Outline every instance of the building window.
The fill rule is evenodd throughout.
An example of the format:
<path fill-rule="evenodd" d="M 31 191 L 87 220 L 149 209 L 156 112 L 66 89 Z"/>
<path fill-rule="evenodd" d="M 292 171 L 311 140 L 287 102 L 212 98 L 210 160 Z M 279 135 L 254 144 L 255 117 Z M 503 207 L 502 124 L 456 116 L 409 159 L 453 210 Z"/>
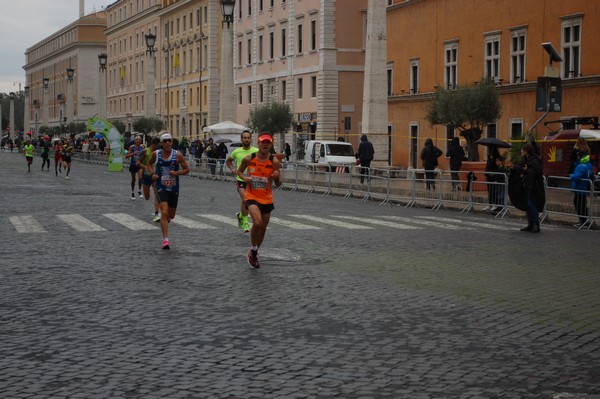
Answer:
<path fill-rule="evenodd" d="M 247 87 L 247 96 L 248 104 L 251 104 L 252 102 L 252 86 L 250 85 L 248 86 Z"/>
<path fill-rule="evenodd" d="M 242 0 L 239 0 L 239 5 L 237 6 L 238 12 L 238 18 L 241 19 L 242 17 L 243 4 Z M 249 1 L 251 0 L 247 0 Z"/>
<path fill-rule="evenodd" d="M 241 66 L 242 64 L 242 43 L 240 40 L 238 43 L 238 56 L 237 58 L 238 62 L 238 66 Z"/>
<path fill-rule="evenodd" d="M 454 128 L 450 127 L 451 126 L 446 126 L 446 133 L 445 148 L 444 153 L 447 153 L 449 145 L 454 137 Z"/>
<path fill-rule="evenodd" d="M 249 66 L 252 62 L 252 41 L 251 39 L 247 39 L 247 63 Z"/>
<path fill-rule="evenodd" d="M 311 96 L 312 98 L 316 98 L 317 96 L 317 78 L 316 76 L 312 76 L 311 79 Z"/>
<path fill-rule="evenodd" d="M 562 74 L 563 78 L 568 78 L 579 77 L 581 73 L 580 59 L 581 55 L 581 26 L 582 22 L 580 18 L 576 18 L 563 21 L 562 26 L 562 45 L 563 61 L 561 64 L 563 70 Z"/>
<path fill-rule="evenodd" d="M 497 136 L 497 124 L 495 123 L 491 123 L 487 124 L 487 137 L 490 138 L 496 138 Z"/>
<path fill-rule="evenodd" d="M 393 66 L 389 65 L 388 64 L 387 71 L 387 95 L 389 96 L 393 95 Z"/>
<path fill-rule="evenodd" d="M 484 56 L 485 68 L 485 76 L 488 78 L 493 79 L 495 83 L 499 82 L 500 60 L 500 35 L 490 35 L 485 38 L 485 52 Z"/>
<path fill-rule="evenodd" d="M 298 48 L 298 52 L 300 55 L 303 51 L 303 26 L 302 24 L 298 24 L 297 30 L 298 34 L 297 40 Z"/>
<path fill-rule="evenodd" d="M 258 36 L 258 61 L 261 62 L 263 61 L 263 36 L 262 34 Z"/>
<path fill-rule="evenodd" d="M 419 93 L 419 60 L 411 60 L 410 71 L 410 92 L 411 94 L 415 94 Z"/>
<path fill-rule="evenodd" d="M 311 51 L 314 50 L 316 50 L 317 44 L 316 20 L 312 20 L 311 23 Z"/>
<path fill-rule="evenodd" d="M 510 119 L 510 136 L 511 140 L 518 140 L 522 139 L 523 135 L 523 121 L 520 119 Z"/>
<path fill-rule="evenodd" d="M 264 102 L 264 86 L 263 84 L 259 84 L 259 102 L 262 103 Z"/>
<path fill-rule="evenodd" d="M 274 57 L 274 32 L 269 32 L 269 59 L 273 59 Z"/>
<path fill-rule="evenodd" d="M 242 105 L 243 101 L 243 96 L 242 98 L 243 92 L 243 91 L 242 87 L 239 87 L 238 90 L 238 101 L 239 105 Z"/>
<path fill-rule="evenodd" d="M 259 0 L 259 12 L 262 12 L 263 10 L 263 0 Z"/>
<path fill-rule="evenodd" d="M 251 16 L 252 14 L 252 1 L 250 0 L 248 0 L 247 7 L 248 9 L 247 10 L 248 16 Z"/>
<path fill-rule="evenodd" d="M 298 78 L 297 83 L 297 97 L 298 99 L 302 99 L 303 97 L 303 78 Z"/>
<path fill-rule="evenodd" d="M 286 56 L 286 49 L 287 41 L 286 30 L 287 29 L 283 28 L 281 30 L 281 56 L 284 57 Z"/>
<path fill-rule="evenodd" d="M 286 80 L 282 80 L 281 83 L 281 93 L 280 97 L 282 101 L 284 101 L 286 100 L 286 96 L 287 88 Z"/>
<path fill-rule="evenodd" d="M 451 89 L 456 88 L 457 82 L 457 65 L 458 43 L 457 42 L 446 44 L 445 49 L 444 63 L 445 71 L 445 84 L 446 88 Z"/>
<path fill-rule="evenodd" d="M 516 30 L 511 33 L 511 83 L 517 83 L 524 82 L 526 77 L 526 29 L 519 29 L 521 30 Z"/>

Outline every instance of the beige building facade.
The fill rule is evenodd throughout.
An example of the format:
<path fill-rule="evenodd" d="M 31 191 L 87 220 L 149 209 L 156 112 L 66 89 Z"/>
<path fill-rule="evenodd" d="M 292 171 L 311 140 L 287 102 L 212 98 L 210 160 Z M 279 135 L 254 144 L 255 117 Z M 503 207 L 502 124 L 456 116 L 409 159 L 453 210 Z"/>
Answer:
<path fill-rule="evenodd" d="M 564 61 L 552 63 L 562 81 L 562 107 L 560 112 L 551 112 L 545 120 L 573 117 L 598 116 L 600 108 L 600 45 L 597 39 L 600 34 L 600 27 L 596 22 L 600 12 L 600 2 L 581 0 L 560 1 L 548 0 L 514 0 L 475 2 L 468 0 L 389 0 L 387 10 L 388 42 L 388 110 L 392 133 L 392 166 L 422 168 L 419 154 L 425 140 L 431 137 L 436 145 L 445 152 L 449 140 L 460 132 L 440 126 L 431 127 L 424 117 L 437 87 L 452 88 L 478 81 L 484 77 L 490 77 L 496 81 L 502 107 L 501 118 L 487 126 L 483 135 L 508 140 L 520 138 L 523 133 L 529 131 L 544 113 L 536 110 L 537 79 L 545 74 L 550 62 L 549 56 L 541 43 L 551 42 Z M 541 124 L 533 131 L 538 140 L 551 131 Z M 441 157 L 440 168 L 448 168 L 447 159 Z M 486 155 L 482 146 L 479 157 Z"/>
<path fill-rule="evenodd" d="M 284 141 L 289 143 L 297 158 L 303 157 L 303 141 L 310 139 L 343 139 L 353 143 L 357 148 L 362 108 L 363 80 L 365 53 L 365 38 L 367 11 L 367 0 L 237 0 L 234 19 L 234 83 L 237 123 L 245 124 L 252 109 L 274 100 L 288 102 L 293 114 L 293 127 L 285 136 L 278 139 L 275 146 L 279 151 Z"/>
<path fill-rule="evenodd" d="M 84 16 L 82 11 L 79 19 L 30 47 L 25 52 L 26 63 L 23 67 L 26 77 L 27 94 L 25 100 L 25 128 L 35 134 L 42 125 L 50 127 L 64 126 L 72 122 L 87 122 L 87 119 L 98 113 L 100 104 L 100 82 L 98 54 L 105 52 L 106 40 L 104 33 L 106 26 L 106 12 L 100 11 Z M 67 67 L 74 70 L 73 80 L 69 81 L 67 74 Z M 43 84 L 44 78 L 48 78 L 48 88 L 44 89 Z"/>

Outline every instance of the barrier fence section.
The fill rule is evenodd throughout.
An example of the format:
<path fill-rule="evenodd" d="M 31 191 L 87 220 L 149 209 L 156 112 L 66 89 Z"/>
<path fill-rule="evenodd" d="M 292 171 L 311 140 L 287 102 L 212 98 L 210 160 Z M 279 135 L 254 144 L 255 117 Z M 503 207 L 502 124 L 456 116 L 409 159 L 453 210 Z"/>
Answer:
<path fill-rule="evenodd" d="M 382 168 L 364 168 L 354 165 L 333 165 L 326 167 L 322 165 L 299 162 L 284 162 L 281 169 L 283 184 L 277 189 L 320 194 L 324 196 L 333 195 L 379 202 L 383 205 L 397 203 L 406 207 L 425 206 L 435 210 L 451 206 L 460 208 L 462 214 L 477 210 L 490 211 L 497 219 L 517 210 L 510 202 L 508 194 L 508 177 L 505 173 L 487 172 L 488 178 L 484 179 L 478 178 L 470 171 L 430 170 L 419 169 L 397 170 Z M 588 180 L 590 190 L 576 190 L 571 188 L 571 180 L 567 177 L 548 176 L 545 180 L 546 204 L 539 221 L 551 220 L 553 215 L 572 220 L 578 229 L 591 229 L 600 215 L 600 201 L 596 198 L 600 192 L 594 192 L 593 182 Z M 202 158 L 189 163 L 192 176 L 207 180 L 230 181 L 236 180 L 225 166 L 222 170 L 220 160 Z M 108 159 L 106 154 L 97 152 L 87 153 L 76 151 L 73 159 L 93 163 L 107 163 Z M 586 198 L 585 211 L 576 209 L 574 201 L 575 193 L 579 193 Z"/>

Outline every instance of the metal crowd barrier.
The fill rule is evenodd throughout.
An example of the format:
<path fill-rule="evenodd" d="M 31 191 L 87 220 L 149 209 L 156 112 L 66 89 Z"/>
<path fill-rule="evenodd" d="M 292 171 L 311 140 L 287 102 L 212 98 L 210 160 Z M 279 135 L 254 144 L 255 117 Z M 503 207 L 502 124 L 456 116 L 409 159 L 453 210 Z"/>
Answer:
<path fill-rule="evenodd" d="M 328 168 L 320 164 L 297 162 L 283 162 L 281 170 L 284 183 L 277 189 L 319 194 L 324 196 L 333 195 L 349 198 L 359 198 L 363 201 L 377 201 L 380 205 L 393 204 L 400 204 L 406 207 L 425 206 L 435 210 L 451 206 L 458 207 L 461 213 L 468 213 L 480 207 L 494 207 L 493 212 L 496 218 L 502 218 L 517 209 L 510 203 L 508 193 L 508 176 L 503 173 L 486 172 L 492 176 L 504 175 L 504 182 L 488 181 L 482 178 L 483 172 L 478 172 L 479 176 L 476 181 L 472 172 L 467 171 L 433 170 L 433 177 L 427 175 L 424 169 L 395 170 L 384 168 L 365 168 L 349 165 L 332 165 Z M 600 218 L 600 202 L 596 197 L 600 193 L 593 190 L 593 185 L 590 180 L 590 190 L 585 191 L 570 189 L 570 178 L 550 176 L 545 181 L 546 205 L 540 216 L 540 221 L 552 220 L 552 216 L 558 216 L 578 222 L 580 217 L 586 220 L 577 228 L 582 229 L 590 229 L 595 226 L 595 220 Z M 219 160 L 213 160 L 202 157 L 199 162 L 188 162 L 193 175 L 205 180 L 231 181 L 235 179 L 224 165 L 222 175 Z M 74 159 L 86 162 L 99 163 L 107 163 L 108 155 L 99 152 L 85 153 L 75 151 Z M 579 215 L 573 203 L 574 192 L 585 194 L 587 199 L 587 215 Z M 495 200 L 489 200 L 489 189 L 496 192 Z M 430 182 L 430 189 L 426 188 Z"/>

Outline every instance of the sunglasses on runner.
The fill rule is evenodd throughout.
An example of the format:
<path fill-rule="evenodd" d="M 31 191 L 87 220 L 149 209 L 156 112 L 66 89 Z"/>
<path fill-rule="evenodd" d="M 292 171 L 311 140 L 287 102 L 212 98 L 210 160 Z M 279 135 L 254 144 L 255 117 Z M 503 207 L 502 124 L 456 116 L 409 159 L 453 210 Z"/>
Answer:
<path fill-rule="evenodd" d="M 172 139 L 166 139 L 161 141 L 164 143 L 169 142 L 172 142 Z"/>

